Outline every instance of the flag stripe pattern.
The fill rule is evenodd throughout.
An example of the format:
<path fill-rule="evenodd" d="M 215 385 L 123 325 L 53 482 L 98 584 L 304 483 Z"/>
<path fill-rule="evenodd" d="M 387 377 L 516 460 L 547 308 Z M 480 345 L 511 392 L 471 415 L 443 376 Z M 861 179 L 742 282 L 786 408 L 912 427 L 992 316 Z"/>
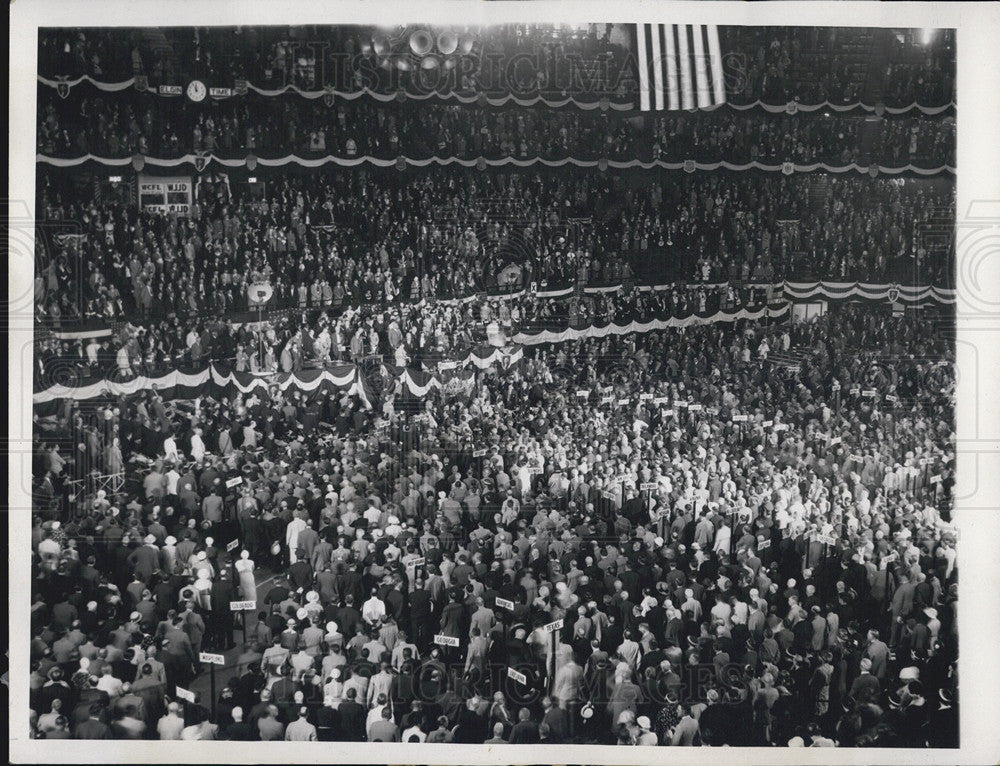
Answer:
<path fill-rule="evenodd" d="M 725 86 L 722 68 L 722 56 L 717 26 L 711 25 L 636 24 L 634 49 L 637 61 L 639 88 L 639 106 L 641 111 L 711 108 L 725 102 Z"/>

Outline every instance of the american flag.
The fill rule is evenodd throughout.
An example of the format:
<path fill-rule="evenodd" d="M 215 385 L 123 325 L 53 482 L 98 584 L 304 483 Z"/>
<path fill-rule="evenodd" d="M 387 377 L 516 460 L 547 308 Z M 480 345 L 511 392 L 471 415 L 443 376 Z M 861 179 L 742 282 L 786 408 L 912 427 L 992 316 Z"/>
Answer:
<path fill-rule="evenodd" d="M 703 109 L 725 103 L 725 87 L 722 68 L 722 56 L 717 25 L 636 24 L 634 46 L 638 70 L 640 109 L 644 111 L 656 110 Z"/>

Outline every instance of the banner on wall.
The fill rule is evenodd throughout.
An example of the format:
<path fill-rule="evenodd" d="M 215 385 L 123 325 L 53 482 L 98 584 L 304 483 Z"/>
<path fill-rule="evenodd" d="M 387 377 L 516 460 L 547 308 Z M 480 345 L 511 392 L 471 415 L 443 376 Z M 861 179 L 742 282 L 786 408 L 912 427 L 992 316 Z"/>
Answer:
<path fill-rule="evenodd" d="M 141 211 L 164 213 L 171 213 L 185 216 L 190 214 L 193 188 L 191 176 L 171 176 L 163 177 L 144 175 L 138 175 L 139 207 Z"/>

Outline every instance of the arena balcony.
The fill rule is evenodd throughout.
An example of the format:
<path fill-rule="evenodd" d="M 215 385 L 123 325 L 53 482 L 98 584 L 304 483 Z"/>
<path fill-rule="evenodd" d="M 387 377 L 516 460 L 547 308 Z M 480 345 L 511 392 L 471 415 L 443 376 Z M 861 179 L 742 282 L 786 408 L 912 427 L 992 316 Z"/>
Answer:
<path fill-rule="evenodd" d="M 38 151 L 43 157 L 58 159 L 121 159 L 139 155 L 151 161 L 201 157 L 246 161 L 248 156 L 281 161 L 291 158 L 337 162 L 408 159 L 515 160 L 519 163 L 571 160 L 594 163 L 598 161 L 682 163 L 686 161 L 769 165 L 822 163 L 834 167 L 878 165 L 883 168 L 908 168 L 939 172 L 955 168 L 954 116 L 878 116 L 827 110 L 792 114 L 734 110 L 727 106 L 708 112 L 659 112 L 651 114 L 447 104 L 407 101 L 384 104 L 370 100 L 325 102 L 288 95 L 273 98 L 251 93 L 243 97 L 197 102 L 128 90 L 111 94 L 77 87 L 63 98 L 54 89 L 40 85 Z"/>
<path fill-rule="evenodd" d="M 449 299 L 536 285 L 545 289 L 596 288 L 630 280 L 639 285 L 746 283 L 801 279 L 951 286 L 953 278 L 954 185 L 949 179 L 720 172 L 702 174 L 642 172 L 596 174 L 559 168 L 532 175 L 508 171 L 431 168 L 405 172 L 388 167 L 360 175 L 350 170 L 290 173 L 274 169 L 261 172 L 255 183 L 204 180 L 184 218 L 137 210 L 141 199 L 117 186 L 95 201 L 93 176 L 77 175 L 78 198 L 67 197 L 68 185 L 53 186 L 51 173 L 64 180 L 63 170 L 42 173 L 38 184 L 43 221 L 84 221 L 81 233 L 41 243 L 37 296 L 40 321 L 70 326 L 88 320 L 114 321 L 130 316 L 224 314 L 245 309 L 246 287 L 255 277 L 272 283 L 278 296 L 295 306 L 373 304 Z"/>

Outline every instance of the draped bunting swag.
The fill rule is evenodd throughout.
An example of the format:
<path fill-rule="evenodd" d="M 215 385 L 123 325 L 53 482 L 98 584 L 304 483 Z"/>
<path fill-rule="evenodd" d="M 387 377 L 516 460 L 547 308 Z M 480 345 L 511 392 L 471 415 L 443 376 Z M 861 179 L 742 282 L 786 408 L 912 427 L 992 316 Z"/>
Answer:
<path fill-rule="evenodd" d="M 288 155 L 284 157 L 268 159 L 255 157 L 256 165 L 263 167 L 280 167 L 291 164 L 307 168 L 315 168 L 330 164 L 342 167 L 355 167 L 367 164 L 380 168 L 397 167 L 401 164 L 420 168 L 434 165 L 443 166 L 456 165 L 468 168 L 477 167 L 481 162 L 490 167 L 513 166 L 523 168 L 538 165 L 555 168 L 571 165 L 581 168 L 608 168 L 617 170 L 648 169 L 715 171 L 721 169 L 733 171 L 761 170 L 766 172 L 797 173 L 820 171 L 840 174 L 853 171 L 862 174 L 871 174 L 873 167 L 853 163 L 842 166 L 833 166 L 826 163 L 797 164 L 793 163 L 768 164 L 757 161 L 741 164 L 724 161 L 705 163 L 687 161 L 667 162 L 662 160 L 644 161 L 636 159 L 621 161 L 605 159 L 587 160 L 568 158 L 553 160 L 537 157 L 523 160 L 512 157 L 463 159 L 455 157 L 417 159 L 401 156 L 394 159 L 385 159 L 367 156 L 348 158 L 329 155 L 319 158 L 303 158 L 296 155 Z M 229 168 L 246 167 L 247 158 L 221 158 L 214 155 L 198 155 L 189 153 L 181 157 L 169 159 L 145 157 L 145 165 L 172 168 L 187 164 L 204 169 L 213 163 Z M 58 167 L 73 167 L 93 162 L 112 167 L 124 167 L 132 164 L 132 158 L 105 158 L 90 154 L 69 158 L 57 158 L 37 153 L 36 162 Z M 900 167 L 875 166 L 879 173 L 889 175 L 912 173 L 924 176 L 956 172 L 954 167 L 945 165 L 934 168 L 923 168 L 908 164 Z"/>
<path fill-rule="evenodd" d="M 540 104 L 550 108 L 558 108 L 570 105 L 587 110 L 603 108 L 601 100 L 581 101 L 574 98 L 549 99 L 539 96 L 523 98 L 510 94 L 500 97 L 446 93 L 407 93 L 406 98 L 421 101 L 432 99 L 447 101 L 453 100 L 463 104 L 477 103 L 484 99 L 491 106 L 502 106 L 512 103 L 524 107 Z M 381 94 L 366 88 L 359 91 L 340 91 L 332 89 L 305 90 L 293 85 L 289 85 L 275 89 L 266 89 L 247 83 L 247 90 L 269 98 L 291 93 L 313 100 L 330 95 L 337 99 L 356 100 L 365 96 L 381 102 L 390 102 L 397 99 L 397 94 Z M 63 86 L 70 89 L 84 82 L 104 92 L 117 92 L 136 86 L 135 78 L 115 83 L 101 82 L 87 75 L 72 79 L 50 79 L 38 75 L 38 81 L 47 87 L 56 88 Z M 834 104 L 828 101 L 815 104 L 803 104 L 793 101 L 796 111 L 812 112 L 827 109 L 839 112 L 847 112 L 859 109 L 871 113 L 876 112 L 879 106 L 857 102 L 850 104 Z M 704 112 L 726 107 L 741 111 L 759 108 L 772 114 L 789 111 L 789 104 L 767 104 L 758 100 L 748 104 L 735 104 L 728 102 L 702 107 Z M 938 115 L 956 107 L 954 102 L 938 106 L 925 106 L 915 102 L 908 105 L 899 107 L 884 106 L 885 113 L 896 115 L 915 110 L 925 115 Z M 606 103 L 608 108 L 618 111 L 633 111 L 637 107 L 632 103 Z M 233 88 L 230 95 L 221 98 L 239 97 L 239 93 Z M 157 88 L 147 88 L 147 92 L 158 96 Z"/>

